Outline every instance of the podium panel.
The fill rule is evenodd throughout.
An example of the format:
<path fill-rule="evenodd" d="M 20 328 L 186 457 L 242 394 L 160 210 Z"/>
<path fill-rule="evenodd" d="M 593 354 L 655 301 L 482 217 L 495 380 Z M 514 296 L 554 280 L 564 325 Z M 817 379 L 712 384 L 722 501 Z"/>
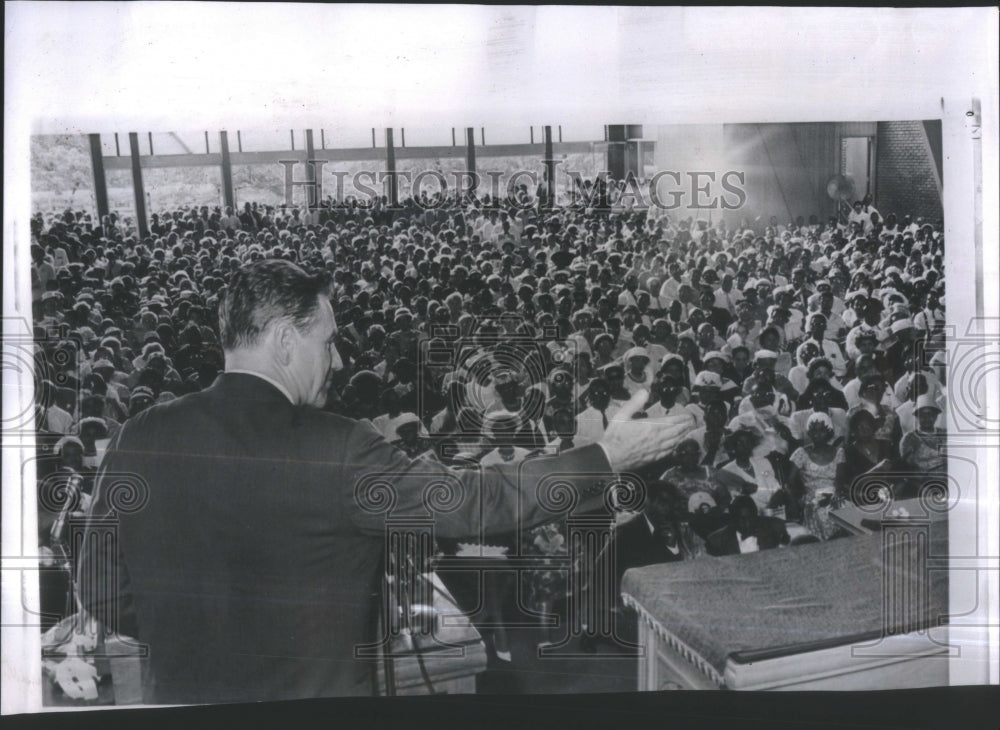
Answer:
<path fill-rule="evenodd" d="M 947 685 L 949 656 L 954 653 L 943 638 L 948 596 L 947 571 L 927 570 L 926 555 L 946 555 L 947 535 L 931 531 L 922 550 L 912 550 L 914 560 L 900 560 L 899 535 L 887 532 L 734 556 L 701 558 L 689 562 L 650 566 L 627 571 L 622 583 L 623 602 L 639 614 L 641 654 L 638 674 L 639 690 L 727 688 L 741 690 L 787 689 L 800 690 L 894 689 Z M 898 605 L 900 588 L 913 599 Z"/>

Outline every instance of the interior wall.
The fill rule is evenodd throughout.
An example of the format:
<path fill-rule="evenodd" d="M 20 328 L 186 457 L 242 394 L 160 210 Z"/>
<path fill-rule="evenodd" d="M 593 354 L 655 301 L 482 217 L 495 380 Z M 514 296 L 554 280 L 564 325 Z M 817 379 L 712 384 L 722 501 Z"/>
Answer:
<path fill-rule="evenodd" d="M 877 183 L 876 206 L 883 215 L 895 212 L 897 216 L 910 215 L 936 221 L 943 218 L 943 183 L 938 163 L 941 147 L 941 122 L 896 121 L 878 123 Z"/>
<path fill-rule="evenodd" d="M 745 220 L 755 228 L 764 228 L 773 215 L 781 223 L 815 214 L 822 220 L 835 212 L 836 206 L 826 193 L 827 182 L 840 170 L 840 136 L 846 131 L 837 123 L 776 124 L 661 125 L 655 128 L 656 147 L 654 157 L 657 170 L 677 172 L 681 183 L 676 182 L 677 176 L 662 178 L 658 188 L 661 200 L 680 202 L 674 214 L 679 218 L 701 218 L 714 223 L 722 216 L 730 226 L 739 225 Z M 715 179 L 703 175 L 693 182 L 692 173 L 710 173 Z M 743 199 L 730 191 L 734 186 L 744 191 Z M 695 193 L 694 186 L 707 187 L 708 193 Z M 727 187 L 721 183 L 728 172 Z M 859 133 L 861 129 L 846 132 Z"/>
<path fill-rule="evenodd" d="M 646 139 L 654 138 L 656 142 L 653 155 L 655 168 L 659 172 L 667 171 L 674 174 L 661 176 L 656 187 L 660 200 L 670 206 L 677 206 L 668 214 L 676 220 L 691 218 L 702 218 L 715 222 L 723 214 L 721 198 L 716 208 L 702 207 L 722 194 L 721 179 L 726 170 L 723 130 L 723 124 L 711 125 L 661 125 L 655 128 L 655 134 L 646 133 Z M 693 186 L 703 187 L 708 186 L 709 192 L 695 195 L 692 190 Z M 709 176 L 692 177 L 692 173 L 706 172 L 714 176 L 714 184 Z M 726 200 L 735 200 L 731 194 Z"/>
<path fill-rule="evenodd" d="M 747 198 L 743 209 L 726 214 L 736 222 L 745 217 L 755 229 L 766 225 L 772 216 L 782 223 L 816 214 L 821 221 L 836 211 L 836 205 L 826 192 L 828 180 L 838 172 L 840 152 L 839 147 L 840 131 L 836 123 L 782 123 L 778 124 L 733 124 L 723 126 L 726 163 L 731 167 L 744 173 Z"/>

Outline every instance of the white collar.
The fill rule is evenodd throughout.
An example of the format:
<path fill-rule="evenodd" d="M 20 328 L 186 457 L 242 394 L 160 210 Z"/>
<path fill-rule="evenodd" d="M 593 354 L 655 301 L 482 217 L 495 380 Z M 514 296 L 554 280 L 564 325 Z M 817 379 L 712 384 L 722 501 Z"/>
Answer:
<path fill-rule="evenodd" d="M 288 390 L 280 383 L 270 377 L 258 372 L 248 370 L 234 369 L 225 370 L 226 373 L 250 375 L 261 379 L 269 383 L 281 392 L 293 406 L 295 402 Z"/>
<path fill-rule="evenodd" d="M 753 552 L 757 552 L 759 549 L 759 545 L 755 535 L 750 535 L 745 538 L 740 538 L 739 532 L 737 532 L 737 537 L 739 544 L 740 553 Z"/>

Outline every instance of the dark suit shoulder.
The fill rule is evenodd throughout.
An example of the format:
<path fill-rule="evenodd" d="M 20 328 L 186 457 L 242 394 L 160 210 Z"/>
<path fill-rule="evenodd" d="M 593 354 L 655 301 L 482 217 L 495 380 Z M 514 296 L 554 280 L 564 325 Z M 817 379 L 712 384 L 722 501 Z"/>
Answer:
<path fill-rule="evenodd" d="M 727 525 L 720 528 L 709 534 L 706 540 L 706 548 L 710 555 L 719 556 L 732 554 L 734 545 L 738 549 L 738 543 L 736 539 L 735 531 L 731 526 Z"/>
<path fill-rule="evenodd" d="M 152 434 L 162 430 L 166 426 L 177 420 L 182 421 L 190 415 L 192 411 L 201 407 L 198 397 L 204 392 L 200 391 L 169 401 L 155 404 L 132 416 L 123 422 L 120 431 L 122 442 L 128 438 L 141 438 L 146 434 Z"/>
<path fill-rule="evenodd" d="M 772 517 L 758 517 L 757 530 L 758 539 L 768 547 L 773 547 L 779 545 L 787 544 L 790 540 L 784 521 L 778 518 Z M 762 543 L 761 548 L 765 547 Z"/>
<path fill-rule="evenodd" d="M 361 427 L 366 423 L 371 427 L 370 422 L 356 419 L 340 414 L 308 406 L 297 406 L 295 410 L 295 419 L 298 424 L 309 425 L 314 425 L 320 428 L 341 430 L 345 431 Z"/>
<path fill-rule="evenodd" d="M 385 440 L 367 419 L 356 419 L 307 406 L 300 406 L 292 409 L 287 435 L 296 450 L 342 456 L 349 454 L 354 458 L 359 457 L 362 448 L 374 448 L 377 442 Z"/>
<path fill-rule="evenodd" d="M 614 532 L 615 540 L 622 541 L 651 538 L 651 533 L 644 514 L 639 514 L 638 516 L 615 527 Z"/>

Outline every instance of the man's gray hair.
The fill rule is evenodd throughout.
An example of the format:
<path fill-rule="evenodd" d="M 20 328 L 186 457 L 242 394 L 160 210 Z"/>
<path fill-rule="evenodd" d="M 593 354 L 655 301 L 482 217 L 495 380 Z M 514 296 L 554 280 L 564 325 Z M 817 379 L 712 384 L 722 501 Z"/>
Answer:
<path fill-rule="evenodd" d="M 248 264 L 236 271 L 229 283 L 219 307 L 221 343 L 226 351 L 255 345 L 266 328 L 273 322 L 280 319 L 290 319 L 299 329 L 306 329 L 311 325 L 318 310 L 318 297 L 328 292 L 330 282 L 327 272 L 311 274 L 291 262 L 278 259 L 268 259 Z"/>

